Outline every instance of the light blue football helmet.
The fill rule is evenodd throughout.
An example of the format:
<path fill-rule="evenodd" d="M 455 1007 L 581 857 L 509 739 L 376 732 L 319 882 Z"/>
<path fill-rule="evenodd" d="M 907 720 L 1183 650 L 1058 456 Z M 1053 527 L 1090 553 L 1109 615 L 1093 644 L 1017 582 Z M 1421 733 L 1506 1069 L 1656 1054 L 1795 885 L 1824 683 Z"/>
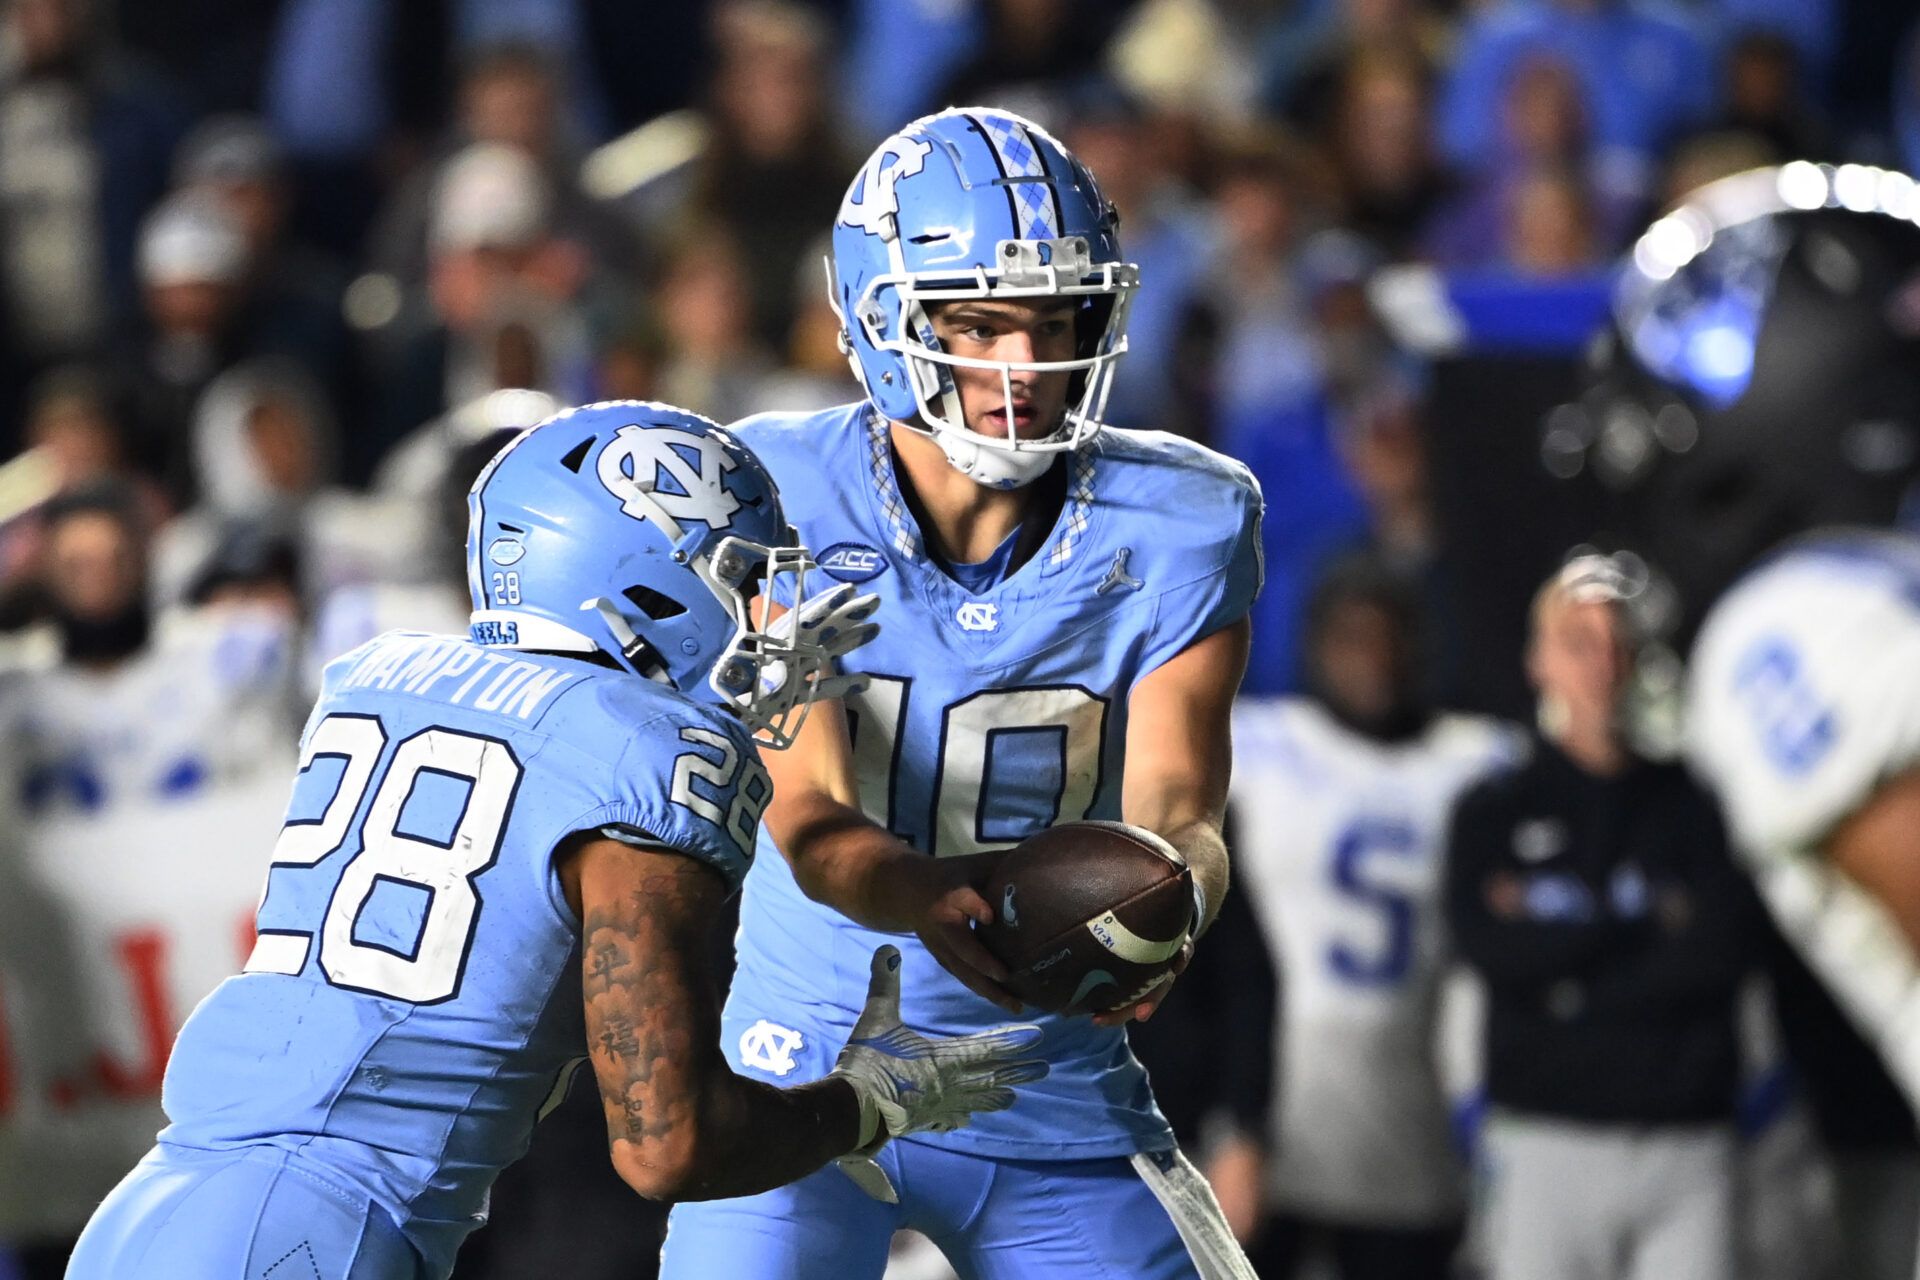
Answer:
<path fill-rule="evenodd" d="M 482 646 L 604 655 L 640 675 L 671 684 L 690 696 L 731 706 L 768 746 L 785 747 L 824 685 L 835 655 L 810 630 L 781 619 L 765 630 L 754 627 L 749 596 L 803 602 L 813 563 L 806 549 L 794 543 L 774 481 L 750 451 L 714 421 L 666 404 L 611 400 L 561 412 L 515 436 L 484 468 L 469 491 L 468 576 L 473 608 L 469 635 Z"/>
<path fill-rule="evenodd" d="M 842 346 L 879 412 L 933 436 L 956 468 L 983 484 L 1002 489 L 1025 485 L 1044 472 L 1058 453 L 1076 448 L 1098 432 L 1116 361 L 1126 350 L 1126 317 L 1139 278 L 1138 267 L 1122 262 L 1117 237 L 1118 216 L 1083 164 L 1033 122 L 996 108 L 953 108 L 915 121 L 879 146 L 853 180 L 837 216 L 828 266 L 829 294 L 842 325 Z M 1015 363 L 962 357 L 943 351 L 929 321 L 928 304 L 959 299 L 1027 299 L 1049 297 L 1079 298 L 1077 357 L 1069 361 Z M 1073 374 L 1064 421 L 1050 435 L 1030 440 L 981 434 L 967 429 L 951 367 L 980 367 L 999 371 L 1012 399 L 1011 376 L 1018 371 Z"/>

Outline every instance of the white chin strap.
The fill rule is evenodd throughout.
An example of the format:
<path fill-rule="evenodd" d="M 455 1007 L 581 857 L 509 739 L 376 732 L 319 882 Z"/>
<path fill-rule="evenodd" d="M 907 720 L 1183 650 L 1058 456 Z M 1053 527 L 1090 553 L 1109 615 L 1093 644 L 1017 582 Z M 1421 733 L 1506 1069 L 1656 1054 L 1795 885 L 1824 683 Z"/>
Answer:
<path fill-rule="evenodd" d="M 1024 451 L 1018 452 L 985 444 L 972 432 L 945 427 L 932 432 L 952 466 L 962 474 L 982 486 L 998 490 L 1018 489 L 1033 483 L 1048 471 L 1057 456 L 1054 452 Z"/>

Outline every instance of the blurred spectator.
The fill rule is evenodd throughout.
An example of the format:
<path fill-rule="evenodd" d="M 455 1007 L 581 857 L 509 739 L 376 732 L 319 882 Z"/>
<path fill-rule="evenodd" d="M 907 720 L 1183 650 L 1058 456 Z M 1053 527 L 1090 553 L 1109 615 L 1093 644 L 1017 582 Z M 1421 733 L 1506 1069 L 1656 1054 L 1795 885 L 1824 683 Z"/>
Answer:
<path fill-rule="evenodd" d="M 1203 437 L 1232 453 L 1244 436 L 1272 430 L 1275 419 L 1291 422 L 1322 415 L 1323 376 L 1312 335 L 1311 298 L 1300 273 L 1296 253 L 1315 216 L 1314 195 L 1323 188 L 1310 156 L 1286 135 L 1264 129 L 1247 129 L 1223 139 L 1214 161 L 1217 177 L 1212 197 L 1221 229 L 1206 270 L 1185 341 L 1203 341 L 1212 356 L 1188 392 L 1203 400 L 1206 421 Z"/>
<path fill-rule="evenodd" d="M 1449 50 L 1452 30 L 1426 0 L 1339 0 L 1302 24 L 1275 24 L 1263 47 L 1261 99 L 1268 112 L 1309 130 L 1322 126 L 1332 112 L 1336 86 L 1353 53 L 1360 47 L 1413 49 L 1427 66 L 1442 65 Z"/>
<path fill-rule="evenodd" d="M 429 314 L 405 320 L 388 356 L 380 429 L 352 441 L 351 476 L 364 476 L 385 449 L 420 425 L 503 387 L 535 387 L 569 403 L 583 402 L 591 384 L 595 325 L 614 306 L 607 296 L 617 285 L 593 274 L 587 254 L 554 228 L 552 193 L 534 160 L 512 147 L 490 142 L 467 147 L 444 165 L 435 188 L 430 231 Z"/>
<path fill-rule="evenodd" d="M 844 149 L 832 116 L 828 93 L 829 30 L 816 15 L 784 0 L 737 0 L 716 14 L 717 67 L 708 92 L 710 131 L 705 149 L 689 174 L 685 204 L 654 228 L 657 244 L 712 227 L 733 239 L 745 272 L 748 305 L 740 314 L 752 338 L 769 350 L 784 347 L 793 316 L 790 282 L 794 266 L 824 226 L 830 224 L 859 161 Z"/>
<path fill-rule="evenodd" d="M 954 105 L 999 105 L 1044 118 L 1059 89 L 1097 70 L 1107 39 L 1116 31 L 1131 5 L 1107 0 L 981 0 L 981 26 L 973 57 L 949 78 L 930 109 Z"/>
<path fill-rule="evenodd" d="M 797 411 L 843 404 L 861 397 L 861 390 L 839 345 L 841 322 L 831 303 L 820 263 L 831 246 L 824 235 L 814 244 L 812 252 L 803 252 L 794 279 L 794 316 L 782 363 L 758 381 L 753 391 L 753 411 Z"/>
<path fill-rule="evenodd" d="M 1618 152 L 1598 151 L 1591 146 L 1587 106 L 1578 79 L 1566 63 L 1544 57 L 1526 61 L 1515 69 L 1502 99 L 1500 145 L 1491 162 L 1473 175 L 1462 193 L 1436 221 L 1427 238 L 1427 256 L 1446 268 L 1499 266 L 1513 240 L 1517 191 L 1545 170 L 1560 169 L 1579 177 L 1597 247 L 1610 251 L 1621 246 L 1644 202 L 1646 175 L 1638 163 L 1621 166 Z"/>
<path fill-rule="evenodd" d="M 1851 10 L 1878 6 L 1853 4 L 1848 0 L 1714 0 L 1708 8 L 1716 16 L 1722 29 L 1740 36 L 1763 33 L 1784 40 L 1811 88 L 1823 90 L 1831 84 L 1838 54 L 1846 36 Z"/>
<path fill-rule="evenodd" d="M 1542 165 L 1523 173 L 1507 193 L 1503 244 L 1498 265 L 1523 276 L 1549 278 L 1573 276 L 1598 268 L 1603 262 L 1592 213 L 1593 201 L 1589 191 L 1577 174 L 1567 168 Z"/>
<path fill-rule="evenodd" d="M 164 1122 L 159 1092 L 168 1051 L 182 1019 L 218 981 L 237 970 L 250 945 L 261 848 L 279 825 L 299 717 L 290 697 L 292 629 L 274 614 L 233 608 L 155 619 L 146 606 L 145 537 L 134 498 L 124 490 L 92 489 L 58 499 L 45 513 L 44 588 L 53 602 L 54 661 L 0 683 L 0 734 L 10 746 L 0 767 L 0 810 L 10 817 L 0 837 L 0 976 L 7 994 L 0 1074 L 12 1084 L 0 1109 L 0 1241 L 19 1246 L 30 1277 L 58 1276 L 75 1233 Z"/>
<path fill-rule="evenodd" d="M 587 249 L 598 269 L 615 272 L 631 271 L 637 263 L 631 235 L 607 209 L 588 198 L 579 184 L 580 151 L 561 118 L 557 67 L 550 53 L 535 44 L 508 43 L 478 47 L 466 61 L 457 88 L 455 141 L 459 147 L 490 143 L 515 148 L 537 164 L 552 200 L 550 219 L 556 234 Z M 373 267 L 396 277 L 404 288 L 417 288 L 426 277 L 435 190 L 445 171 L 443 165 L 423 165 L 401 184 L 376 225 L 370 254 Z"/>
<path fill-rule="evenodd" d="M 158 532 L 154 551 L 155 600 L 165 605 L 183 600 L 237 530 L 250 527 L 286 540 L 312 579 L 304 584 L 305 599 L 315 601 L 343 585 L 400 575 L 418 539 L 414 520 L 335 485 L 337 442 L 334 420 L 312 380 L 299 367 L 281 358 L 266 358 L 239 365 L 213 382 L 197 407 L 192 442 L 194 485 L 201 500 Z"/>
<path fill-rule="evenodd" d="M 202 391 L 219 373 L 253 349 L 254 335 L 243 327 L 249 267 L 246 238 L 238 221 L 217 201 L 203 194 L 183 193 L 165 200 L 142 225 L 138 265 L 143 291 L 143 315 L 118 363 L 130 378 L 148 455 L 178 495 L 191 492 L 187 446 L 192 411 Z"/>
<path fill-rule="evenodd" d="M 35 382 L 27 396 L 24 445 L 50 465 L 39 483 L 7 494 L 0 515 L 0 631 L 19 627 L 38 618 L 45 605 L 32 582 L 43 544 L 43 528 L 30 509 L 49 498 L 107 483 L 118 483 L 132 492 L 147 527 L 156 527 L 169 512 L 163 491 L 138 469 L 136 449 L 131 438 L 127 403 L 108 371 L 96 365 L 77 364 L 55 368 Z"/>
<path fill-rule="evenodd" d="M 596 360 L 594 399 L 625 399 L 658 400 L 663 398 L 658 392 L 662 368 L 667 359 L 666 342 L 658 327 L 643 320 L 633 322 L 602 345 Z"/>
<path fill-rule="evenodd" d="M 848 49 L 840 92 L 855 145 L 876 144 L 909 120 L 952 104 L 940 98 L 940 91 L 978 42 L 983 16 L 979 5 L 941 0 L 850 0 L 846 22 Z"/>
<path fill-rule="evenodd" d="M 1334 75 L 1331 110 L 1320 134 L 1339 189 L 1341 224 L 1371 241 L 1386 257 L 1397 260 L 1410 256 L 1449 185 L 1431 145 L 1431 69 L 1409 45 L 1388 45 L 1357 48 Z"/>
<path fill-rule="evenodd" d="M 458 55 L 510 47 L 537 51 L 557 72 L 552 80 L 570 129 L 581 137 L 605 137 L 605 111 L 597 81 L 598 63 L 586 55 L 586 5 L 579 0 L 449 0 L 452 45 Z"/>
<path fill-rule="evenodd" d="M 1280 135 L 1256 131 L 1228 139 L 1217 161 L 1219 176 L 1214 197 L 1222 234 L 1183 339 L 1194 381 L 1181 391 L 1202 413 L 1209 443 L 1246 463 L 1261 482 L 1267 502 L 1263 533 L 1268 578 L 1254 612 L 1255 655 L 1243 688 L 1259 694 L 1297 689 L 1298 614 L 1315 575 L 1329 554 L 1366 536 L 1367 511 L 1340 454 L 1318 308 L 1326 288 L 1346 290 L 1342 270 L 1313 271 L 1301 252 L 1302 224 L 1311 219 L 1316 178 L 1309 158 Z"/>
<path fill-rule="evenodd" d="M 1182 319 L 1195 307 L 1217 234 L 1211 211 L 1170 169 L 1165 152 L 1170 123 L 1123 90 L 1105 82 L 1089 82 L 1073 96 L 1066 142 L 1087 166 L 1121 215 L 1120 240 L 1125 258 L 1140 265 L 1145 287 L 1136 294 L 1128 312 L 1128 355 L 1120 364 L 1106 414 L 1110 424 L 1129 428 L 1167 430 L 1196 438 L 1206 427 L 1194 417 L 1195 406 L 1178 394 Z"/>
<path fill-rule="evenodd" d="M 1368 510 L 1373 550 L 1396 572 L 1416 580 L 1425 576 L 1438 549 L 1431 508 L 1425 438 L 1413 389 L 1384 379 L 1367 394 L 1352 401 L 1342 421 L 1341 444 L 1348 471 Z M 1425 656 L 1431 664 L 1436 656 L 1431 650 Z"/>
<path fill-rule="evenodd" d="M 1306 696 L 1244 702 L 1236 713 L 1234 790 L 1236 893 L 1251 898 L 1281 970 L 1284 1015 L 1279 1030 L 1262 1229 L 1252 1249 L 1255 1268 L 1267 1280 L 1289 1280 L 1324 1249 L 1341 1280 L 1447 1280 L 1464 1219 L 1465 1168 L 1453 1146 L 1449 1110 L 1436 1057 L 1436 1024 L 1447 951 L 1441 914 L 1443 840 L 1448 812 L 1459 790 L 1514 753 L 1516 736 L 1484 718 L 1435 714 L 1427 699 L 1422 611 L 1416 584 L 1364 554 L 1336 562 L 1315 585 L 1304 636 Z"/>
<path fill-rule="evenodd" d="M 1801 51 L 1785 36 L 1761 29 L 1740 35 L 1727 48 L 1723 63 L 1725 109 L 1721 123 L 1724 128 L 1751 134 L 1767 142 L 1776 163 L 1796 159 L 1835 159 L 1832 140 L 1819 112 L 1809 98 Z"/>
<path fill-rule="evenodd" d="M 135 296 L 134 252 L 137 226 L 150 205 L 165 189 L 168 161 L 185 120 L 170 90 L 150 75 L 105 53 L 107 42 L 88 0 L 6 0 L 0 25 L 0 328 L 27 369 L 80 353 L 102 342 L 116 318 L 130 310 Z"/>
<path fill-rule="evenodd" d="M 308 615 L 303 593 L 303 569 L 297 544 L 265 523 L 242 523 L 230 528 L 201 566 L 187 592 L 187 601 L 194 606 L 257 610 L 297 625 Z"/>
<path fill-rule="evenodd" d="M 1739 989 L 1758 963 L 1762 916 L 1750 885 L 1732 861 L 1716 803 L 1681 766 L 1640 760 L 1625 743 L 1620 710 L 1635 656 L 1623 574 L 1611 559 L 1589 555 L 1574 559 L 1542 588 L 1535 602 L 1527 668 L 1540 696 L 1540 731 L 1529 762 L 1468 791 L 1454 810 L 1448 841 L 1446 911 L 1459 951 L 1488 988 L 1486 1169 L 1483 1237 L 1490 1280 L 1542 1280 L 1686 1276 L 1693 1280 L 1732 1280 L 1735 1254 L 1735 1100 L 1740 1057 L 1734 1010 Z"/>
<path fill-rule="evenodd" d="M 258 120 L 242 114 L 214 117 L 197 126 L 182 144 L 175 160 L 175 183 L 181 191 L 203 194 L 223 207 L 239 229 L 246 243 L 248 296 L 243 324 L 255 349 L 285 353 L 298 359 L 318 380 L 336 414 L 357 412 L 358 372 L 343 310 L 346 272 L 321 250 L 297 237 L 290 226 L 291 198 L 283 150 Z"/>
<path fill-rule="evenodd" d="M 772 363 L 741 319 L 750 310 L 748 268 L 735 241 L 721 231 L 711 230 L 687 238 L 669 251 L 653 298 L 666 343 L 666 360 L 660 371 L 660 398 L 727 423 L 767 403 L 760 385 L 773 369 Z"/>
<path fill-rule="evenodd" d="M 140 483 L 124 398 L 112 373 L 97 364 L 74 364 L 56 368 L 37 380 L 30 392 L 24 439 L 28 447 L 45 450 L 54 460 L 57 473 L 56 492 L 67 492 L 111 480 L 136 485 Z M 142 496 L 153 524 L 166 514 L 156 491 Z"/>
<path fill-rule="evenodd" d="M 438 127 L 445 104 L 451 19 L 446 0 L 280 0 L 284 6 L 268 68 L 262 108 L 275 136 L 287 147 L 298 193 L 296 222 L 332 253 L 357 252 L 390 174 L 409 165 Z"/>
<path fill-rule="evenodd" d="M 1716 85 L 1712 55 L 1705 40 L 1681 10 L 1664 7 L 1655 0 L 1501 0 L 1467 18 L 1440 104 L 1440 134 L 1449 159 L 1472 170 L 1497 162 L 1501 114 L 1499 105 L 1516 70 L 1534 59 L 1551 58 L 1567 65 L 1578 79 L 1591 117 L 1591 136 L 1602 163 L 1640 174 L 1643 186 L 1659 153 L 1681 132 L 1708 120 L 1714 108 Z"/>
<path fill-rule="evenodd" d="M 391 123 L 391 104 L 382 64 L 395 17 L 393 0 L 286 0 L 268 72 L 265 99 L 273 130 L 301 158 L 351 161 L 373 154 Z"/>

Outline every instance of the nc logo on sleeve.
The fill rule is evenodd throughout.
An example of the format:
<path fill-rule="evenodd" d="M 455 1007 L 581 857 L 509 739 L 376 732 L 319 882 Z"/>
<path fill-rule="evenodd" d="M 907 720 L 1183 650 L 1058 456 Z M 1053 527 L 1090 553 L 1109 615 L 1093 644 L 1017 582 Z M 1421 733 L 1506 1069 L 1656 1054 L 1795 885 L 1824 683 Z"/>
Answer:
<path fill-rule="evenodd" d="M 799 1031 L 777 1025 L 761 1018 L 743 1032 L 740 1039 L 741 1065 L 769 1072 L 782 1078 L 793 1071 L 796 1065 L 793 1055 L 804 1047 L 803 1036 Z"/>
<path fill-rule="evenodd" d="M 695 520 L 717 531 L 729 527 L 742 502 L 724 487 L 725 475 L 737 465 L 716 438 L 676 429 L 624 425 L 598 455 L 595 472 L 608 491 L 621 500 L 624 513 L 638 520 L 652 520 L 677 541 L 683 523 Z"/>

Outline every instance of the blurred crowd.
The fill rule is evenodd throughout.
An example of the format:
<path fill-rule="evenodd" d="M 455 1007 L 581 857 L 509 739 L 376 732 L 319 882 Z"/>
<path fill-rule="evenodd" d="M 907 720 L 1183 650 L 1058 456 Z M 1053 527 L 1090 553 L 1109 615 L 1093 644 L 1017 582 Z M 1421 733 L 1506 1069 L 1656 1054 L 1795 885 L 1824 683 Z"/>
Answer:
<path fill-rule="evenodd" d="M 1124 245 L 1146 274 L 1111 419 L 1200 438 L 1250 462 L 1268 484 L 1272 569 L 1252 690 L 1283 691 L 1298 680 L 1291 639 L 1309 575 L 1333 547 L 1372 540 L 1411 564 L 1435 554 L 1424 488 L 1422 368 L 1396 344 L 1373 298 L 1383 274 L 1417 263 L 1460 277 L 1577 282 L 1597 279 L 1649 215 L 1705 179 L 1785 158 L 1899 160 L 1920 142 L 1911 36 L 1892 7 L 1837 0 L 1520 0 L 1459 8 L 1429 0 L 913 0 L 718 0 L 641 14 L 601 0 L 296 0 L 115 5 L 108 0 L 7 0 L 0 87 L 0 452 L 30 457 L 0 514 L 103 480 L 131 489 L 154 539 L 156 606 L 180 602 L 227 532 L 265 528 L 290 549 L 298 603 L 312 611 L 337 589 L 440 578 L 439 532 L 420 512 L 463 444 L 557 404 L 625 396 L 665 399 L 726 420 L 769 407 L 812 408 L 853 394 L 819 269 L 826 229 L 859 155 L 893 126 L 943 104 L 988 99 L 1038 118 L 1084 157 L 1122 211 Z M 10 521 L 0 551 L 0 622 L 42 619 L 35 531 Z"/>
<path fill-rule="evenodd" d="M 464 488 L 501 438 L 564 405 L 622 397 L 667 400 L 722 420 L 855 398 L 820 266 L 831 221 L 861 155 L 914 115 L 984 101 L 1031 115 L 1081 155 L 1122 213 L 1122 249 L 1143 271 L 1109 420 L 1193 437 L 1247 461 L 1267 492 L 1268 588 L 1258 608 L 1250 696 L 1417 684 L 1422 706 L 1476 701 L 1445 606 L 1450 581 L 1492 569 L 1451 545 L 1432 492 L 1435 447 L 1483 430 L 1436 395 L 1428 342 L 1392 300 L 1439 289 L 1543 300 L 1579 340 L 1603 317 L 1610 266 L 1649 219 L 1704 181 L 1788 159 L 1855 160 L 1920 171 L 1920 25 L 1899 5 L 1849 0 L 986 0 L 0 0 L 0 742 L 0 1246 L 0 1276 L 56 1274 L 59 1249 L 156 1128 L 158 1072 L 179 1016 L 243 954 L 252 877 L 219 873 L 271 841 L 295 735 L 320 662 L 388 627 L 464 629 Z M 1314 676 L 1314 584 L 1352 552 L 1401 582 L 1430 636 L 1410 674 L 1399 640 L 1345 637 L 1391 670 Z M 1233 1180 L 1231 1129 L 1260 1128 L 1263 1101 L 1209 1107 L 1203 1070 L 1179 1108 Z M 1355 862 L 1350 896 L 1386 920 L 1439 910 L 1440 876 L 1375 890 Z M 1412 848 L 1436 848 L 1464 767 L 1437 792 Z M 1243 1162 L 1246 1230 L 1276 1213 Z M 1457 1240 L 1450 1190 L 1416 1226 Z M 1334 717 L 1401 742 L 1364 710 Z M 1722 1022 L 1745 963 L 1712 996 Z M 1733 1094 L 1702 1119 L 1732 1124 Z"/>

